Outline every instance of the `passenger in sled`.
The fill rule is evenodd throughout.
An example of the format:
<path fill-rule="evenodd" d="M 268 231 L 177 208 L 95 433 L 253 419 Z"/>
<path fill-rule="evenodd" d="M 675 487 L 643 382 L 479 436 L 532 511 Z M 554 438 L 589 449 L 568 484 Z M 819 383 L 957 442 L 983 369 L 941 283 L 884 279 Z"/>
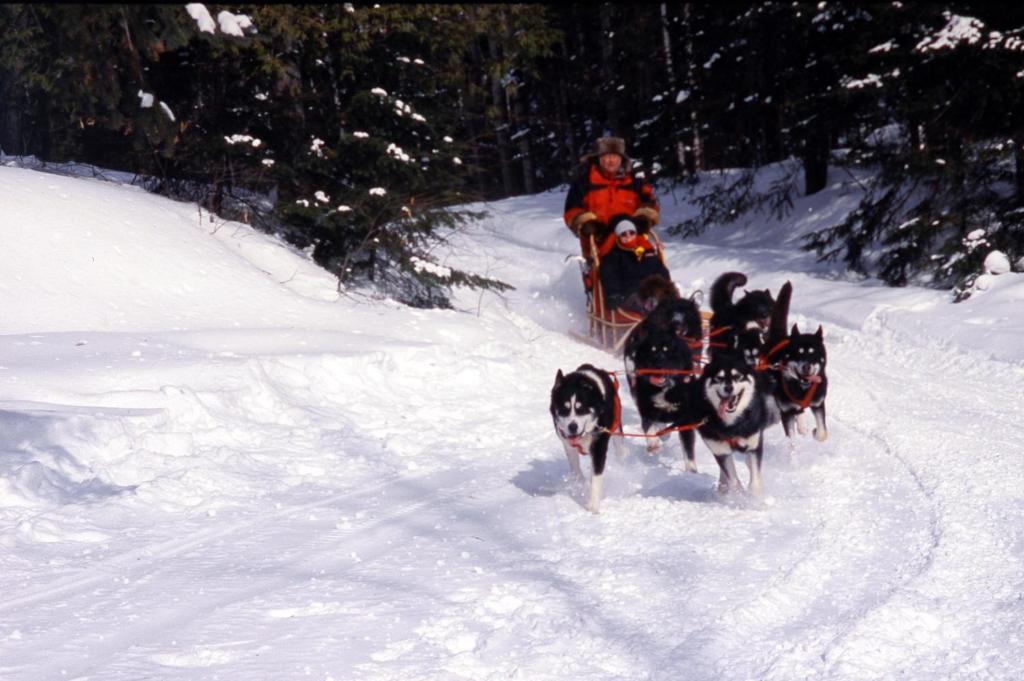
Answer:
<path fill-rule="evenodd" d="M 605 317 L 614 321 L 637 322 L 649 313 L 669 288 L 674 295 L 675 288 L 658 242 L 654 235 L 637 224 L 640 220 L 633 220 L 626 216 L 615 216 L 611 221 L 613 232 L 598 248 L 598 274 L 604 302 Z"/>

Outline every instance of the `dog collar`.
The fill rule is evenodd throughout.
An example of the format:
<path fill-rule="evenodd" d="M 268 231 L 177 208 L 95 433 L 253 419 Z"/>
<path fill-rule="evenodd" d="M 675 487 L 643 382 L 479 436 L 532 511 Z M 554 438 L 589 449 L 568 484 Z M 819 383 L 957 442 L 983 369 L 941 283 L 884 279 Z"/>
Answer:
<path fill-rule="evenodd" d="M 787 398 L 797 405 L 802 411 L 808 407 L 813 400 L 818 387 L 822 383 L 819 375 L 818 380 L 812 381 L 809 388 L 801 398 L 797 398 L 791 391 L 788 386 L 789 381 L 784 378 L 781 382 L 783 391 Z"/>

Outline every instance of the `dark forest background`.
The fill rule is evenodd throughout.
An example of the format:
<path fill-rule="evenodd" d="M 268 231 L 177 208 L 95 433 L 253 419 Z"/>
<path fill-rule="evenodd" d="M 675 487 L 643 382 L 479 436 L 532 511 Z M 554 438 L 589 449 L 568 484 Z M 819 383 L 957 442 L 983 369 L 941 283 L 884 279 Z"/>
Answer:
<path fill-rule="evenodd" d="M 46 162 L 76 161 L 134 173 L 150 190 L 198 201 L 217 214 L 285 235 L 344 281 L 370 281 L 414 305 L 444 305 L 450 284 L 500 287 L 501 283 L 460 271 L 443 278 L 425 266 L 439 227 L 464 220 L 466 203 L 552 189 L 568 181 L 581 155 L 603 134 L 623 136 L 646 179 L 688 189 L 702 209 L 698 218 L 662 229 L 692 235 L 755 210 L 784 216 L 796 195 L 816 193 L 840 176 L 863 178 L 864 199 L 848 217 L 808 238 L 805 248 L 892 284 L 923 283 L 966 291 L 986 254 L 996 248 L 1021 264 L 1024 245 L 1024 3 L 914 3 L 768 2 L 540 5 L 205 5 L 214 19 L 248 17 L 240 33 L 203 31 L 184 5 L 7 4 L 0 6 L 0 148 L 6 155 L 32 155 Z M 756 169 L 784 160 L 792 172 L 766 189 L 754 181 Z"/>

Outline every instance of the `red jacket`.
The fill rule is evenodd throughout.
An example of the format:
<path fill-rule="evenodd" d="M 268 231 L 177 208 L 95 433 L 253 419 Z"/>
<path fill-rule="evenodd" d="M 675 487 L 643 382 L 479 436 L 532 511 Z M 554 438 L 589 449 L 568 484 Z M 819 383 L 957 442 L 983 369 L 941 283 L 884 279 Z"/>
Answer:
<path fill-rule="evenodd" d="M 573 218 L 586 211 L 593 212 L 601 223 L 607 225 L 612 217 L 622 214 L 631 216 L 639 206 L 649 206 L 659 211 L 659 205 L 650 185 L 627 173 L 615 178 L 608 178 L 600 170 L 596 163 L 591 163 L 589 167 L 571 186 L 565 202 L 564 219 L 567 226 L 571 225 Z"/>

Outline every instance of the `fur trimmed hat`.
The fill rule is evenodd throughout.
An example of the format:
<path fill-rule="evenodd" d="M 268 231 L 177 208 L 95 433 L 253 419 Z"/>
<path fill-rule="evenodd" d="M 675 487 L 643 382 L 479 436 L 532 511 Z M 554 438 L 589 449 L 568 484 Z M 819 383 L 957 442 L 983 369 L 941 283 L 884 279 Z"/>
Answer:
<path fill-rule="evenodd" d="M 623 165 L 628 166 L 632 161 L 625 151 L 626 146 L 623 138 L 617 137 L 602 137 L 597 139 L 594 148 L 592 152 L 581 157 L 580 162 L 586 163 L 596 159 L 605 154 L 611 153 L 618 154 L 623 160 Z"/>

